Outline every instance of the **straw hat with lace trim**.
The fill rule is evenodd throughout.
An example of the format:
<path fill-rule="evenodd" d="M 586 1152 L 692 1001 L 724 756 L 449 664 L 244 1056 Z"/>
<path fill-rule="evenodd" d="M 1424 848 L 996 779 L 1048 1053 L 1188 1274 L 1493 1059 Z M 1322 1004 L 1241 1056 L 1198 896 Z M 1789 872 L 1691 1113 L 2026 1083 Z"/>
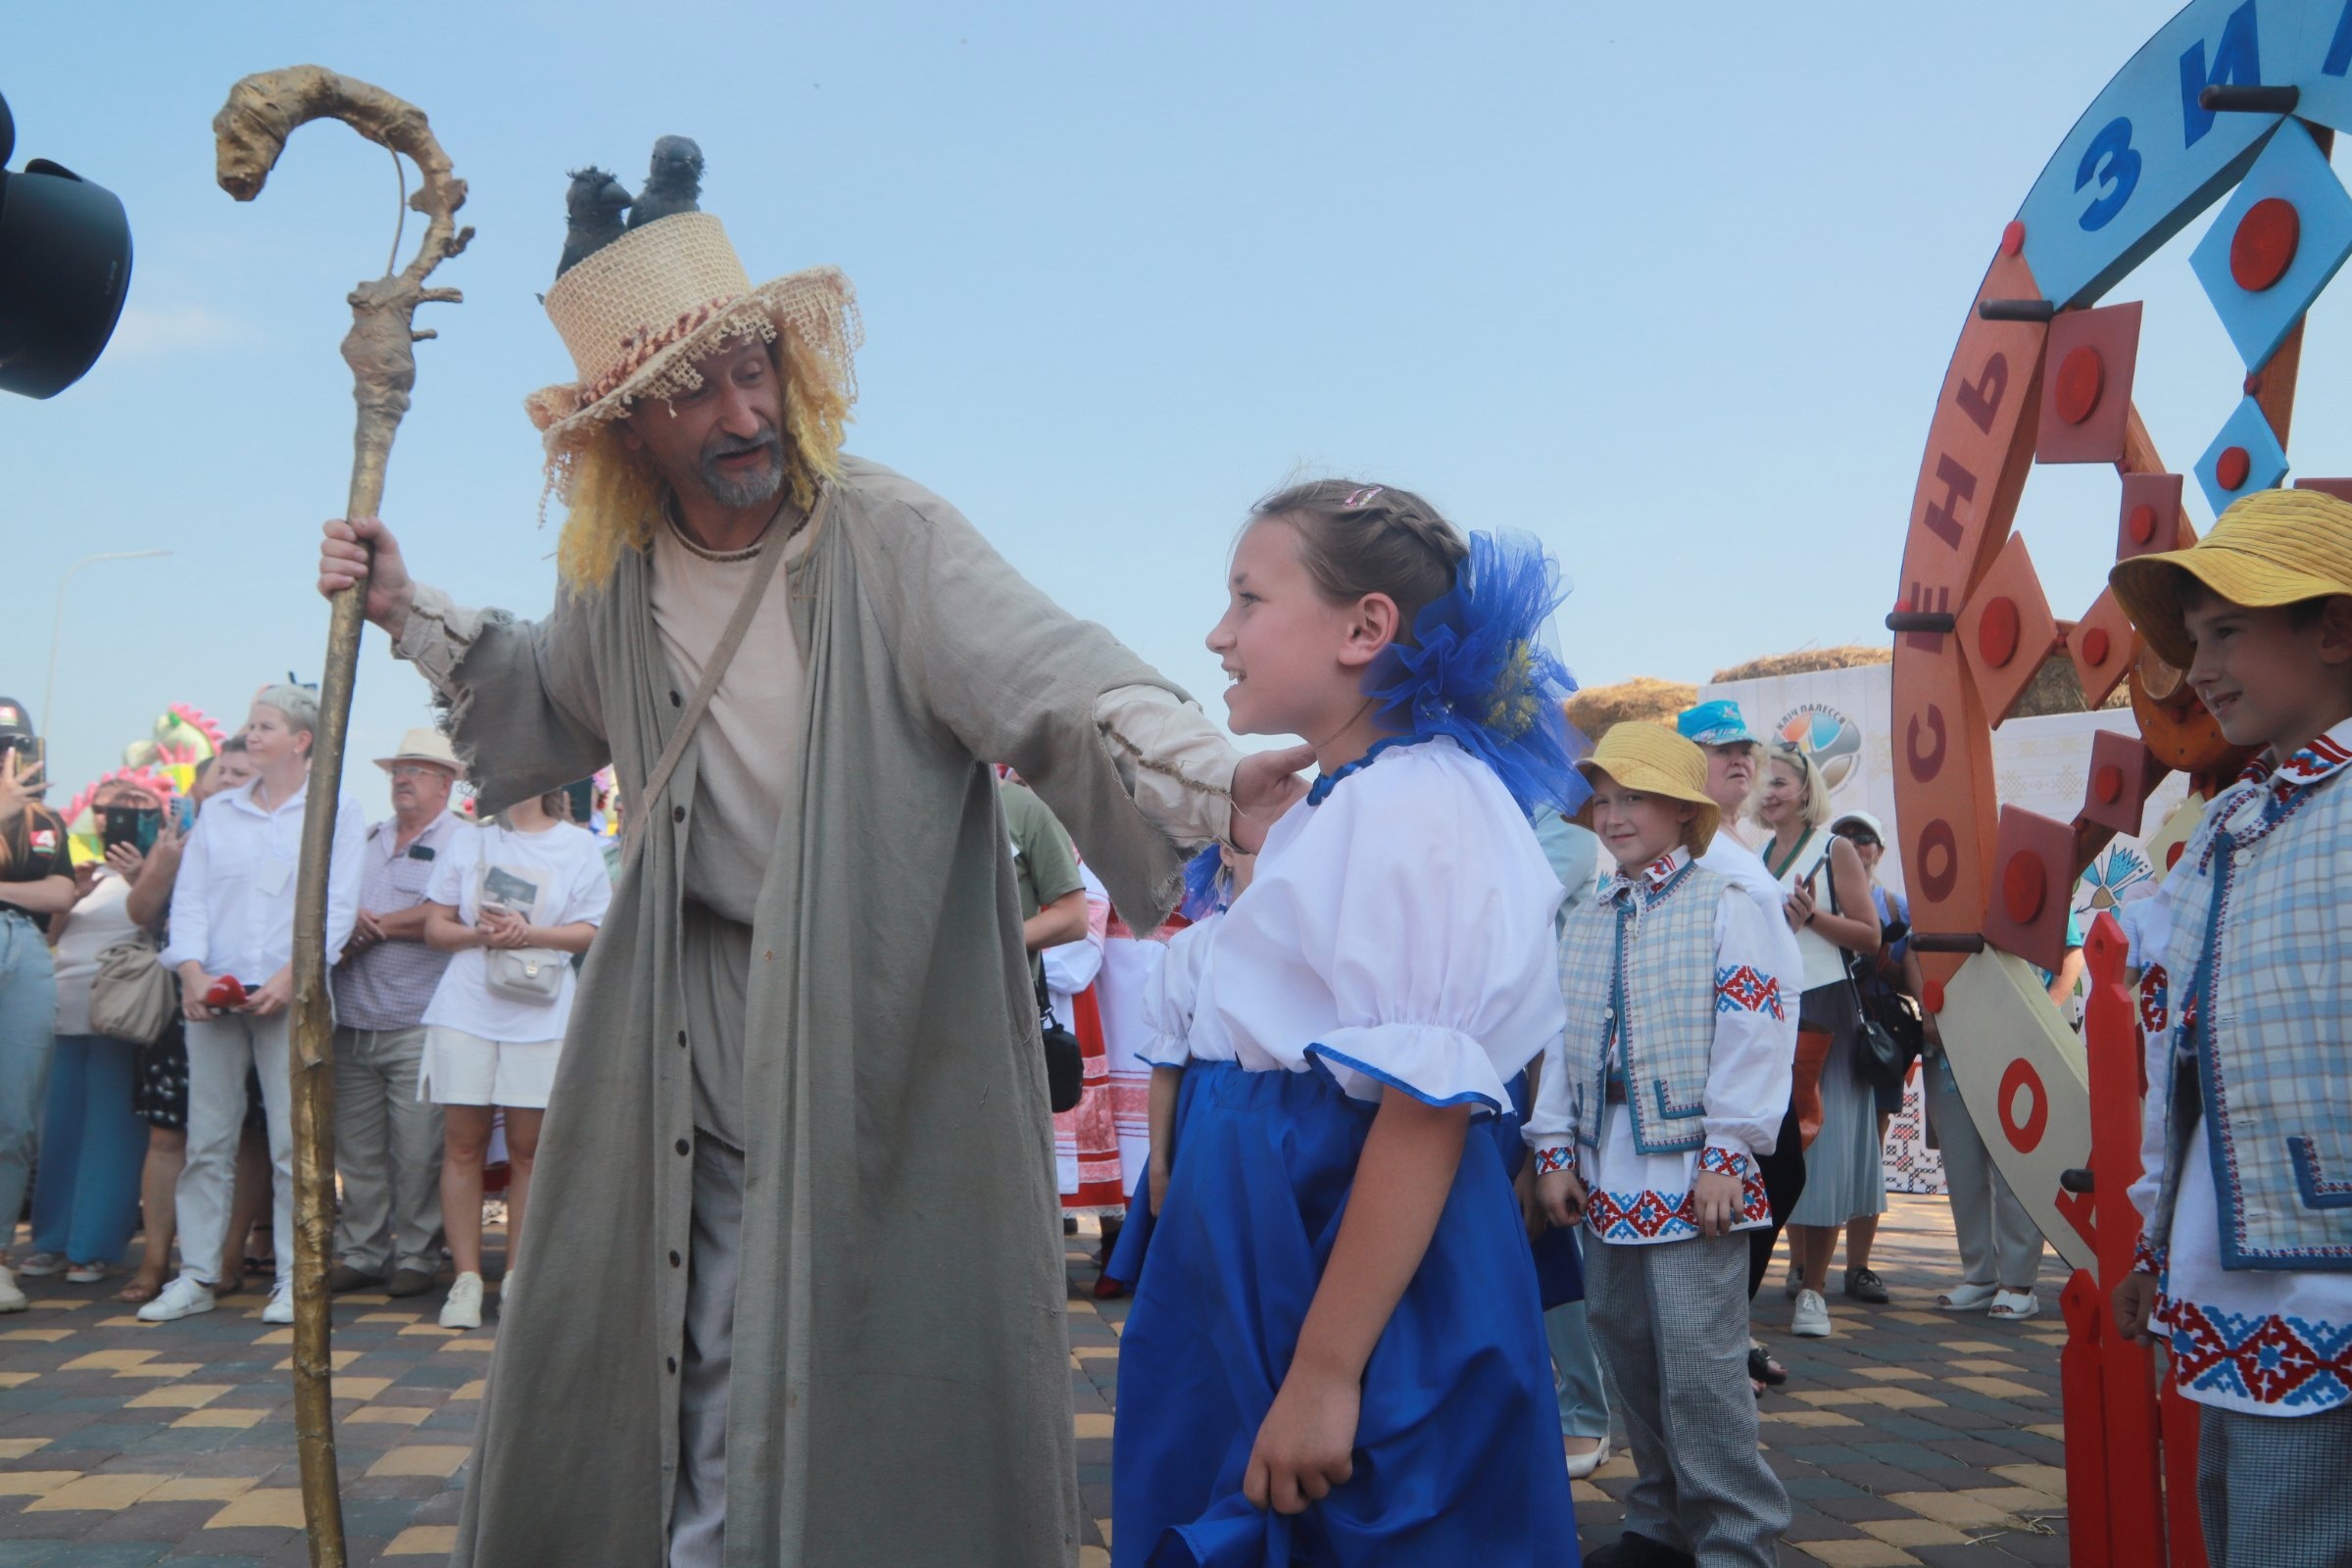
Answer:
<path fill-rule="evenodd" d="M 2223 512 L 2212 533 L 2185 550 L 2151 554 L 2121 562 L 2110 572 L 2111 587 L 2144 639 L 2169 664 L 2186 670 L 2194 659 L 2194 646 L 2184 629 L 2181 589 L 2192 576 L 2224 600 L 2250 608 L 2276 607 L 2352 593 L 2352 505 L 2316 490 L 2272 489 L 2243 498 Z"/>
<path fill-rule="evenodd" d="M 682 212 L 628 231 L 571 266 L 545 295 L 545 305 L 570 355 L 579 379 L 544 388 L 525 399 L 526 412 L 543 434 L 551 486 L 564 494 L 572 461 L 604 423 L 628 415 L 639 400 L 668 398 L 702 385 L 696 364 L 728 338 L 756 336 L 770 342 L 787 331 L 854 395 L 854 354 L 863 341 L 854 289 L 845 274 L 831 267 L 812 268 L 753 286 L 716 215 Z"/>
<path fill-rule="evenodd" d="M 1601 738 L 1591 756 L 1576 764 L 1596 787 L 1601 773 L 1625 788 L 1697 806 L 1699 811 L 1684 828 L 1683 841 L 1694 857 L 1705 853 L 1720 825 L 1720 808 L 1706 792 L 1708 769 L 1706 756 L 1695 744 L 1661 724 L 1634 721 L 1615 724 Z"/>

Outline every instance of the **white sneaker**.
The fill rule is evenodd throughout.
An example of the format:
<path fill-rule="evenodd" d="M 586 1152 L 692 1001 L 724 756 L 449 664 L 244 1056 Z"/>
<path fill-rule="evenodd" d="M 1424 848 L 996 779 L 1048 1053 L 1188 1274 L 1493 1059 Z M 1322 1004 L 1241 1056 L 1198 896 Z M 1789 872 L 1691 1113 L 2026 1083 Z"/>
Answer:
<path fill-rule="evenodd" d="M 139 1306 L 135 1315 L 140 1321 L 154 1323 L 170 1322 L 213 1310 L 216 1304 L 213 1289 L 185 1274 L 172 1280 L 155 1298 Z"/>
<path fill-rule="evenodd" d="M 4 1266 L 0 1266 L 0 1313 L 26 1311 L 29 1304 L 28 1299 L 17 1285 L 9 1270 Z"/>
<path fill-rule="evenodd" d="M 61 1253 L 40 1250 L 25 1257 L 16 1264 L 14 1272 L 19 1276 L 32 1278 L 43 1278 L 55 1276 L 67 1270 L 69 1260 Z"/>
<path fill-rule="evenodd" d="M 480 1328 L 483 1294 L 483 1283 L 478 1273 L 458 1274 L 439 1315 L 439 1326 L 446 1329 L 470 1330 Z"/>
<path fill-rule="evenodd" d="M 273 1287 L 270 1298 L 262 1314 L 264 1324 L 278 1325 L 291 1325 L 295 1320 L 295 1308 L 291 1284 L 282 1283 Z"/>
<path fill-rule="evenodd" d="M 1790 1320 L 1790 1333 L 1796 1337 L 1811 1338 L 1827 1338 L 1833 1333 L 1827 1302 L 1821 1293 L 1810 1290 L 1799 1290 Z"/>

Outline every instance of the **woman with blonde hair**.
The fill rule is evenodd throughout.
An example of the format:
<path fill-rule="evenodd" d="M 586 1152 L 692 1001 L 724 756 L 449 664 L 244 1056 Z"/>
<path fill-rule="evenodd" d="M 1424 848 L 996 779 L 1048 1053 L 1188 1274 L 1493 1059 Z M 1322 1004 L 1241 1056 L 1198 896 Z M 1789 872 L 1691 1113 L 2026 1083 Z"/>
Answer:
<path fill-rule="evenodd" d="M 1827 784 L 1810 754 L 1786 746 L 1770 750 L 1750 810 L 1753 818 L 1771 837 L 1760 848 L 1768 871 L 1788 891 L 1786 918 L 1795 934 L 1803 970 L 1793 1101 L 1804 1137 L 1807 1179 L 1787 1219 L 1792 1254 L 1790 1333 L 1820 1339 L 1832 1332 L 1823 1285 L 1839 1227 L 1855 1215 L 1883 1213 L 1885 1202 L 1874 1097 L 1854 1065 L 1860 1008 L 1847 967 L 1847 954 L 1876 955 L 1882 943 L 1865 867 L 1851 843 L 1828 832 L 1832 810 Z"/>

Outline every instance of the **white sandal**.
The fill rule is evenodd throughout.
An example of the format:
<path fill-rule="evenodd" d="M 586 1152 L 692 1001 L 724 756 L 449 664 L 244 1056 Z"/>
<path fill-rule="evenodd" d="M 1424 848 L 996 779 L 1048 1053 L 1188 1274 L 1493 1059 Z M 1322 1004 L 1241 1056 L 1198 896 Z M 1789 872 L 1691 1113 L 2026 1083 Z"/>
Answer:
<path fill-rule="evenodd" d="M 1935 1303 L 1937 1310 L 1949 1312 L 1984 1311 L 2000 1293 L 1998 1285 L 1965 1282 L 1959 1286 L 1939 1295 Z"/>
<path fill-rule="evenodd" d="M 1990 1319 L 2006 1321 L 2021 1321 L 2037 1316 L 2040 1310 L 2037 1295 L 2031 1291 L 2013 1291 L 2002 1287 L 1994 1297 L 1988 1312 Z"/>

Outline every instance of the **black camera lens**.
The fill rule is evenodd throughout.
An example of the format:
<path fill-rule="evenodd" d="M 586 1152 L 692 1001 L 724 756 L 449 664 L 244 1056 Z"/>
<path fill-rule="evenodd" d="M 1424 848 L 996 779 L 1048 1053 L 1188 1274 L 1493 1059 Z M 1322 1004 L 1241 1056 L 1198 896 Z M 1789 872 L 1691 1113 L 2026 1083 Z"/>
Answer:
<path fill-rule="evenodd" d="M 97 360 L 115 329 L 127 292 L 133 255 L 126 212 L 114 193 L 46 159 L 35 159 L 21 172 L 0 171 L 0 391 L 47 399 L 79 379 Z M 13 123 L 4 99 L 0 99 L 0 163 L 14 152 Z"/>

